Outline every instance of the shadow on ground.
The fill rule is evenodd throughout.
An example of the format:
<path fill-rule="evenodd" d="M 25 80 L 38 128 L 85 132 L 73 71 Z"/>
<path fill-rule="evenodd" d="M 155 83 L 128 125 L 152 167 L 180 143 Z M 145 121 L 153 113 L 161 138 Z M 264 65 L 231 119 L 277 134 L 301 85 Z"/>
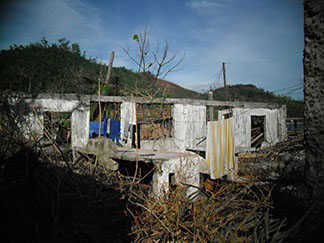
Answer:
<path fill-rule="evenodd" d="M 131 225 L 131 218 L 127 217 L 125 211 L 125 201 L 120 200 L 121 196 L 113 187 L 102 183 L 90 176 L 79 175 L 63 167 L 59 167 L 51 163 L 40 162 L 36 153 L 28 149 L 22 149 L 12 157 L 1 162 L 0 201 L 0 210 L 1 220 L 3 224 L 1 236 L 2 242 L 44 242 L 48 241 L 63 242 L 130 242 L 129 234 Z"/>

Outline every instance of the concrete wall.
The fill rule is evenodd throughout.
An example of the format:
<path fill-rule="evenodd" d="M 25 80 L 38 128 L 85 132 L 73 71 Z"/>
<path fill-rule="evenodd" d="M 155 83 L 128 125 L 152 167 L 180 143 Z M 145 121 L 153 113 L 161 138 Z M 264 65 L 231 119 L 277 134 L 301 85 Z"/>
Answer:
<path fill-rule="evenodd" d="M 160 164 L 155 171 L 153 178 L 153 191 L 156 195 L 160 195 L 168 190 L 169 182 L 169 177 L 170 173 L 174 173 L 175 177 L 175 181 L 179 186 L 182 183 L 195 186 L 195 187 L 189 187 L 186 192 L 186 196 L 191 196 L 197 191 L 196 187 L 200 188 L 200 173 L 209 174 L 209 168 L 205 160 L 199 156 L 189 156 L 187 157 L 178 158 L 174 159 L 171 159 Z"/>
<path fill-rule="evenodd" d="M 90 108 L 90 102 L 86 99 L 61 99 L 54 97 L 54 98 L 24 99 L 25 105 L 28 108 L 28 112 L 25 112 L 24 119 L 28 121 L 29 129 L 23 128 L 27 136 L 27 130 L 32 131 L 40 136 L 42 135 L 43 129 L 42 125 L 43 119 L 42 113 L 47 111 L 52 112 L 72 112 L 72 120 L 71 127 L 72 133 L 71 138 L 72 148 L 80 148 L 85 147 L 88 141 Z M 143 141 L 142 148 L 165 150 L 183 152 L 188 148 L 194 148 L 201 139 L 206 136 L 206 106 L 185 105 L 181 104 L 175 104 L 172 109 L 173 125 L 174 133 L 172 138 L 161 139 L 158 141 L 152 141 L 148 142 Z M 132 124 L 136 124 L 136 104 L 131 102 L 121 102 L 121 132 L 123 137 L 125 122 Z M 40 120 L 36 119 L 35 115 L 31 108 L 33 107 L 37 110 Z M 26 122 L 25 124 L 20 126 L 26 126 Z"/>
<path fill-rule="evenodd" d="M 90 104 L 89 102 L 81 99 L 79 100 L 57 99 L 50 98 L 34 99 L 30 99 L 28 98 L 18 104 L 18 99 L 11 99 L 10 104 L 14 106 L 18 105 L 20 108 L 20 112 L 25 120 L 25 122 L 22 120 L 18 123 L 22 130 L 26 138 L 31 138 L 31 134 L 36 135 L 39 137 L 43 135 L 43 113 L 48 111 L 49 112 L 71 112 L 71 142 L 72 148 L 77 147 L 83 147 L 87 144 L 88 140 L 89 128 Z M 33 109 L 33 107 L 37 112 L 37 117 Z"/>
<path fill-rule="evenodd" d="M 141 141 L 141 147 L 147 149 L 152 149 L 169 151 L 182 152 L 186 151 L 187 148 L 197 148 L 196 144 L 203 139 L 206 135 L 206 106 L 187 105 L 179 104 L 174 104 L 171 113 L 172 117 L 173 133 L 173 138 L 158 139 L 160 140 Z"/>
<path fill-rule="evenodd" d="M 31 103 L 37 110 L 38 112 L 42 113 L 47 111 L 52 112 L 71 112 L 71 144 L 72 148 L 77 147 L 83 147 L 87 144 L 88 140 L 89 129 L 90 111 L 90 103 L 84 103 L 80 100 L 67 100 L 61 99 L 63 100 L 53 99 L 40 99 L 38 100 L 32 100 Z"/>
<path fill-rule="evenodd" d="M 46 111 L 57 112 L 72 112 L 72 148 L 78 148 L 85 147 L 88 141 L 89 126 L 90 104 L 91 97 L 87 96 L 67 95 L 39 95 L 34 98 L 24 98 L 24 105 L 20 104 L 20 111 L 26 121 L 22 128 L 25 131 L 30 130 L 37 134 L 42 135 L 42 128 L 41 124 L 36 118 L 30 106 L 35 107 L 38 112 L 40 120 L 43 120 L 42 113 Z M 196 146 L 202 139 L 206 137 L 206 105 L 197 105 L 177 103 L 172 106 L 173 137 L 152 141 L 141 141 L 141 148 L 171 151 L 183 152 L 187 149 L 205 150 L 205 143 L 201 143 L 200 146 Z M 266 142 L 271 145 L 283 140 L 286 136 L 286 127 L 285 125 L 286 111 L 285 105 L 279 109 L 277 108 L 270 109 L 262 108 L 233 108 L 235 147 L 239 148 L 248 149 L 251 147 L 250 135 L 251 133 L 251 116 L 254 115 L 266 116 L 266 135 L 265 133 Z M 131 124 L 136 124 L 136 107 L 135 103 L 122 99 L 121 104 L 121 132 L 123 133 L 125 121 Z M 114 102 L 110 99 L 117 97 L 103 97 L 108 102 Z M 19 100 L 11 99 L 12 103 L 17 103 Z M 218 116 L 222 116 L 225 111 L 220 111 Z M 180 98 L 179 101 L 184 102 Z"/>
<path fill-rule="evenodd" d="M 280 109 L 273 109 L 273 110 L 261 108 L 262 109 L 252 109 L 234 108 L 232 109 L 233 117 L 233 128 L 234 142 L 235 152 L 243 152 L 251 149 L 251 116 L 265 116 L 265 140 L 263 146 L 273 145 L 279 142 L 284 140 L 286 137 L 287 131 L 285 123 L 286 115 L 286 107 L 284 106 Z M 229 113 L 229 110 L 218 111 L 218 119 L 224 119 L 225 114 Z"/>
<path fill-rule="evenodd" d="M 206 136 L 207 129 L 206 128 L 206 106 L 199 106 L 189 105 L 175 104 L 172 109 L 173 124 L 174 130 L 174 141 L 179 145 L 180 150 L 184 151 L 188 148 L 194 148 L 199 141 Z"/>
<path fill-rule="evenodd" d="M 28 101 L 24 99 L 16 98 L 10 98 L 9 97 L 8 102 L 11 108 L 13 114 L 15 118 L 15 121 L 18 127 L 25 138 L 25 139 L 32 140 L 38 140 L 42 137 L 43 127 L 42 125 L 43 117 L 42 113 L 39 113 L 37 118 L 31 106 L 30 107 L 31 100 Z"/>
<path fill-rule="evenodd" d="M 279 142 L 284 141 L 287 137 L 287 124 L 286 126 L 287 110 L 286 105 L 284 105 L 279 108 L 278 121 L 278 138 Z"/>
<path fill-rule="evenodd" d="M 304 28 L 305 38 L 304 61 L 304 92 L 305 106 L 304 110 L 305 124 L 305 139 L 306 161 L 306 176 L 308 184 L 311 189 L 311 194 L 314 199 L 324 190 L 324 1 L 312 0 L 304 0 Z"/>

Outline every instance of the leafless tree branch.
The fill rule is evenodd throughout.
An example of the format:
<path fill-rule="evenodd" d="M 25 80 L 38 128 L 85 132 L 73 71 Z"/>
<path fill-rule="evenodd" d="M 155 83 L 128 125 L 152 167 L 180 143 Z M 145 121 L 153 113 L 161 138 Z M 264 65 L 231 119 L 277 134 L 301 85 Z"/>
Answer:
<path fill-rule="evenodd" d="M 178 51 L 175 52 L 170 55 L 169 43 L 166 41 L 162 50 L 158 43 L 154 51 L 151 51 L 151 48 L 147 26 L 143 32 L 138 35 L 133 35 L 133 40 L 135 40 L 137 44 L 137 51 L 133 55 L 129 49 L 130 48 L 122 48 L 126 54 L 137 66 L 137 72 L 142 79 L 141 81 L 149 87 L 149 92 L 145 94 L 154 97 L 158 92 L 153 91 L 159 78 L 164 79 L 169 73 L 174 72 L 181 70 L 180 65 L 184 59 L 185 55 L 180 55 Z M 140 80 L 136 79 L 136 90 L 138 87 L 137 82 Z M 144 94 L 138 90 L 139 94 Z"/>

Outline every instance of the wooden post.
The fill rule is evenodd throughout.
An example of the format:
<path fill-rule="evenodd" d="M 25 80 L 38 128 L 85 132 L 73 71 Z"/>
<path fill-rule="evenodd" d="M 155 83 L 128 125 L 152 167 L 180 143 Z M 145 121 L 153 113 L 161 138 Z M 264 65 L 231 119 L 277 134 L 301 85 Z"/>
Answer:
<path fill-rule="evenodd" d="M 108 70 L 105 82 L 106 86 L 109 82 L 109 81 L 111 74 L 113 62 L 115 53 L 116 52 L 112 51 L 111 54 L 109 63 Z"/>
<path fill-rule="evenodd" d="M 224 84 L 224 88 L 225 100 L 227 100 L 227 96 L 226 85 L 226 73 L 225 68 L 225 64 L 223 61 L 222 66 L 223 74 Z"/>
<path fill-rule="evenodd" d="M 209 120 L 212 121 L 214 120 L 214 108 L 213 106 L 209 106 Z M 208 92 L 208 96 L 209 100 L 213 100 L 213 90 L 211 90 Z"/>

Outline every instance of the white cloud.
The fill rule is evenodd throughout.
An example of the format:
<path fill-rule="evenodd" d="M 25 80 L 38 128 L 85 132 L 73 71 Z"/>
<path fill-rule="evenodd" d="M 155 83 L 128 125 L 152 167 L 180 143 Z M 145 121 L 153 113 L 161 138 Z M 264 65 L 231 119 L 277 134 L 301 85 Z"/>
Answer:
<path fill-rule="evenodd" d="M 190 7 L 194 9 L 205 9 L 214 8 L 218 8 L 222 6 L 223 5 L 217 2 L 211 1 L 192 1 L 187 5 Z"/>
<path fill-rule="evenodd" d="M 225 7 L 225 3 L 222 2 L 224 1 L 216 0 L 191 0 L 186 6 L 196 11 L 201 14 L 207 14 L 207 15 L 215 13 L 216 11 Z"/>
<path fill-rule="evenodd" d="M 65 37 L 73 36 L 76 38 L 87 39 L 96 37 L 100 40 L 100 36 L 98 34 L 101 28 L 101 22 L 99 18 L 94 14 L 99 10 L 95 8 L 90 6 L 85 6 L 81 1 L 67 0 L 57 0 L 55 1 L 43 1 L 39 4 L 34 4 L 30 6 L 32 11 L 31 15 L 33 15 L 36 17 L 35 22 L 39 21 L 40 31 L 47 33 L 53 38 L 58 36 Z"/>
<path fill-rule="evenodd" d="M 112 28 L 116 21 L 114 14 L 110 13 L 111 9 L 105 9 L 105 12 L 99 8 L 89 4 L 84 1 L 72 0 L 45 0 L 41 1 L 31 1 L 20 7 L 24 10 L 23 22 L 28 23 L 24 32 L 20 33 L 18 38 L 20 43 L 27 39 L 32 39 L 27 42 L 34 42 L 36 38 L 39 41 L 42 37 L 46 37 L 51 42 L 57 42 L 57 40 L 64 37 L 72 42 L 76 42 L 80 44 L 81 49 L 86 51 L 87 54 L 93 58 L 104 59 L 109 58 L 110 50 L 117 50 L 123 43 L 118 32 Z"/>

